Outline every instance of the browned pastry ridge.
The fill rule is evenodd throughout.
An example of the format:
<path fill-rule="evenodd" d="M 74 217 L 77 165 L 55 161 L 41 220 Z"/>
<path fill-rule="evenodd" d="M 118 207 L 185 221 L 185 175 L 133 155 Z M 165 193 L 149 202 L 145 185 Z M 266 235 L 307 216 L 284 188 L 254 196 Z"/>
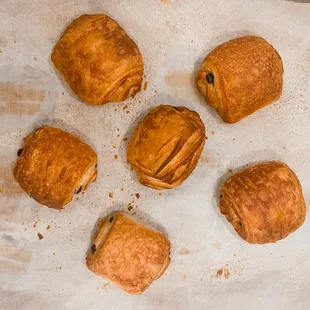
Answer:
<path fill-rule="evenodd" d="M 101 14 L 96 15 L 83 15 L 73 21 L 66 29 L 55 47 L 51 57 L 55 66 L 61 73 L 71 88 L 77 95 L 88 103 L 94 105 L 99 105 L 111 102 L 123 101 L 129 97 L 133 97 L 141 89 L 142 77 L 144 68 L 142 56 L 136 44 L 119 25 L 118 23 L 108 16 Z"/>
<path fill-rule="evenodd" d="M 283 78 L 283 64 L 281 58 L 276 50 L 264 38 L 253 36 L 247 36 L 234 39 L 218 46 L 206 56 L 198 74 L 197 83 L 198 89 L 204 96 L 208 104 L 217 109 L 221 117 L 225 122 L 234 123 L 262 108 L 274 102 L 279 100 L 282 92 Z"/>
<path fill-rule="evenodd" d="M 141 223 L 139 223 L 131 216 L 125 213 L 118 212 L 101 221 L 99 226 L 99 230 L 93 241 L 93 245 L 86 259 L 87 266 L 91 271 L 99 276 L 107 278 L 115 283 L 125 291 L 131 294 L 141 294 L 150 286 L 152 282 L 162 276 L 170 262 L 170 242 L 163 234 Z"/>
<path fill-rule="evenodd" d="M 71 201 L 75 192 L 79 192 L 83 191 L 87 188 L 88 184 L 96 180 L 97 172 L 97 155 L 88 145 L 71 134 L 60 129 L 47 126 L 43 126 L 30 134 L 24 138 L 24 146 L 18 153 L 19 157 L 14 168 L 14 175 L 21 188 L 27 192 L 27 194 L 41 204 L 52 208 L 61 209 Z"/>
<path fill-rule="evenodd" d="M 275 242 L 278 240 L 283 239 L 296 230 L 303 224 L 306 214 L 306 207 L 300 183 L 295 173 L 285 164 L 281 162 L 263 162 L 255 165 L 239 172 L 232 176 L 226 181 L 221 190 L 220 209 L 221 213 L 224 214 L 239 235 L 248 242 L 260 244 Z"/>
<path fill-rule="evenodd" d="M 197 113 L 184 107 L 174 107 L 167 105 L 161 105 L 152 111 L 139 123 L 132 136 L 129 143 L 127 153 L 127 159 L 133 168 L 137 173 L 141 184 L 157 189 L 168 189 L 173 188 L 181 184 L 192 172 L 196 166 L 204 146 L 206 137 L 204 124 Z"/>

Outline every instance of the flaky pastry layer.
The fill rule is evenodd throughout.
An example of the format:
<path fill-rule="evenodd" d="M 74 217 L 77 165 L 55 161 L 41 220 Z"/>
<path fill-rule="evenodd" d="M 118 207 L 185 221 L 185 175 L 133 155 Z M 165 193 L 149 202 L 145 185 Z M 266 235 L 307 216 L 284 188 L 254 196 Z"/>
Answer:
<path fill-rule="evenodd" d="M 53 208 L 59 209 L 63 208 L 72 200 L 74 193 L 83 191 L 87 188 L 88 184 L 96 180 L 97 172 L 97 156 L 90 146 L 76 137 L 69 133 L 60 129 L 47 126 L 43 126 L 25 137 L 24 142 L 25 142 L 15 166 L 14 171 L 15 178 L 19 184 L 27 193 L 31 197 L 41 204 Z"/>
<path fill-rule="evenodd" d="M 100 222 L 98 231 L 93 241 L 93 245 L 86 259 L 87 267 L 93 272 L 99 276 L 107 278 L 116 284 L 125 291 L 131 294 L 141 294 L 150 286 L 152 282 L 160 277 L 164 273 L 170 262 L 170 242 L 164 235 L 148 226 L 145 225 L 126 213 L 118 212 Z"/>
<path fill-rule="evenodd" d="M 76 19 L 69 25 L 56 45 L 51 57 L 55 66 L 62 74 L 74 92 L 89 104 L 96 105 L 104 104 L 110 102 L 123 101 L 129 97 L 133 97 L 141 89 L 142 77 L 144 68 L 142 56 L 136 44 L 119 25 L 118 23 L 108 16 L 103 14 L 95 15 L 83 15 Z"/>
<path fill-rule="evenodd" d="M 184 107 L 174 107 L 167 105 L 161 105 L 152 111 L 139 123 L 132 136 L 129 143 L 127 153 L 127 160 L 138 174 L 139 180 L 144 185 L 157 189 L 167 189 L 175 187 L 181 184 L 192 172 L 196 166 L 202 152 L 205 142 L 206 137 L 204 124 L 197 113 Z"/>
<path fill-rule="evenodd" d="M 283 64 L 281 58 L 276 50 L 265 39 L 255 36 L 247 36 L 234 39 L 220 45 L 210 52 L 204 60 L 197 77 L 197 85 L 199 90 L 204 96 L 208 104 L 212 106 L 217 110 L 224 121 L 230 123 L 234 123 L 262 108 L 274 102 L 279 100 L 282 92 L 283 78 Z"/>
<path fill-rule="evenodd" d="M 300 227 L 304 222 L 306 214 L 306 207 L 300 183 L 295 173 L 285 163 L 273 161 L 275 162 L 263 162 L 241 171 L 232 176 L 226 181 L 221 190 L 220 209 L 221 213 L 225 215 L 236 231 L 241 237 L 250 243 L 264 244 L 265 243 L 275 242 L 286 237 Z"/>

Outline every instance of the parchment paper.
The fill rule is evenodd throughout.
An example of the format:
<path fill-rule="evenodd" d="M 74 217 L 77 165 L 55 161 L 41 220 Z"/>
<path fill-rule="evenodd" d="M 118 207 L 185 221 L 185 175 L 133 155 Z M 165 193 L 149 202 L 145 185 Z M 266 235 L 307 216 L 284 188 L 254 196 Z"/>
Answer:
<path fill-rule="evenodd" d="M 1 0 L 0 7 L 0 276 L 0 309 L 42 309 L 187 309 L 310 310 L 310 222 L 309 217 L 299 230 L 282 241 L 267 245 L 250 245 L 239 238 L 218 210 L 219 188 L 231 170 L 261 160 L 283 160 L 296 172 L 301 181 L 307 204 L 310 199 L 310 5 L 283 1 L 236 0 L 230 1 L 192 0 L 143 0 L 93 1 L 35 0 L 23 1 Z M 88 106 L 77 98 L 55 70 L 50 60 L 51 51 L 67 24 L 83 13 L 107 13 L 119 22 L 140 47 L 145 63 L 145 89 L 134 98 L 125 102 L 97 107 Z M 280 101 L 233 125 L 223 123 L 215 111 L 207 106 L 195 87 L 196 73 L 205 55 L 217 45 L 235 37 L 250 34 L 263 36 L 279 51 L 284 63 L 284 90 Z M 24 194 L 12 178 L 12 168 L 23 137 L 43 122 L 68 130 L 86 141 L 97 151 L 99 158 L 98 180 L 61 212 L 41 206 Z M 200 161 L 194 172 L 182 186 L 172 190 L 160 192 L 140 186 L 134 173 L 127 164 L 125 154 L 129 137 L 137 123 L 149 110 L 160 104 L 184 105 L 198 112 L 206 125 L 208 138 Z M 85 258 L 99 219 L 115 210 L 126 210 L 131 202 L 133 208 L 131 212 L 168 234 L 172 244 L 172 262 L 165 275 L 157 281 L 142 296 L 130 296 L 108 281 L 92 274 L 85 266 Z M 39 241 L 38 233 L 45 237 Z"/>

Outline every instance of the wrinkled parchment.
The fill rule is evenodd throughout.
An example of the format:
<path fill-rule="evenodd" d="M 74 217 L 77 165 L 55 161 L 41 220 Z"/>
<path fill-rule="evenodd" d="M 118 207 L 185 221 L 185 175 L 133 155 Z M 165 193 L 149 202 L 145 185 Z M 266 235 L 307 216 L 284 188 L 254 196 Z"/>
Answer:
<path fill-rule="evenodd" d="M 301 4 L 285 1 L 236 0 L 230 1 L 193 0 L 61 1 L 34 0 L 23 1 L 2 0 L 0 10 L 0 267 L 0 309 L 30 309 L 82 309 L 183 309 L 258 310 L 262 309 L 305 310 L 310 308 L 310 219 L 298 231 L 279 243 L 261 246 L 248 244 L 239 238 L 218 210 L 219 186 L 232 169 L 260 160 L 283 160 L 297 173 L 303 186 L 306 203 L 310 201 L 310 138 L 310 4 Z M 100 107 L 90 107 L 78 99 L 55 70 L 50 60 L 52 48 L 67 24 L 82 13 L 103 13 L 114 17 L 139 46 L 144 57 L 146 90 L 125 103 L 111 104 Z M 195 87 L 195 75 L 204 57 L 215 46 L 234 37 L 249 34 L 261 35 L 277 48 L 284 62 L 285 74 L 283 95 L 280 101 L 233 125 L 223 123 L 215 111 L 207 106 Z M 44 122 L 67 130 L 81 137 L 97 151 L 99 158 L 98 180 L 61 212 L 42 207 L 25 195 L 14 181 L 11 170 L 23 137 L 30 131 Z M 137 123 L 151 108 L 160 104 L 184 105 L 198 112 L 206 126 L 208 138 L 201 158 L 195 171 L 182 186 L 172 190 L 160 192 L 141 186 L 126 162 L 125 152 L 129 137 Z M 105 279 L 101 279 L 89 272 L 85 265 L 85 259 L 98 219 L 115 210 L 127 210 L 129 203 L 133 206 L 131 212 L 168 234 L 172 244 L 172 262 L 165 275 L 157 281 L 141 296 L 128 295 Z M 44 238 L 39 240 L 38 233 Z"/>

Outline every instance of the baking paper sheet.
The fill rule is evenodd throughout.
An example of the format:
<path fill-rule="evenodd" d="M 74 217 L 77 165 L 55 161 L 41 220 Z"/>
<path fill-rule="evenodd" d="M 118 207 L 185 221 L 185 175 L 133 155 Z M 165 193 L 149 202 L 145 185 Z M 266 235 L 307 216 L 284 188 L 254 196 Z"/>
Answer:
<path fill-rule="evenodd" d="M 284 240 L 270 245 L 250 245 L 239 238 L 218 210 L 219 187 L 233 169 L 261 160 L 283 160 L 296 172 L 302 184 L 307 205 L 310 199 L 310 5 L 285 1 L 139 0 L 82 1 L 44 0 L 21 1 L 1 0 L 0 7 L 0 291 L 0 308 L 28 310 L 83 309 L 185 309 L 308 310 L 310 306 L 310 219 L 296 232 Z M 145 89 L 134 98 L 125 102 L 97 107 L 88 106 L 77 98 L 55 70 L 50 60 L 51 51 L 67 24 L 83 13 L 105 13 L 116 19 L 140 47 L 145 63 Z M 262 36 L 275 46 L 283 60 L 285 69 L 283 94 L 280 101 L 233 125 L 223 123 L 215 111 L 207 106 L 195 87 L 196 73 L 205 55 L 219 44 L 235 37 L 250 34 Z M 13 179 L 12 170 L 23 137 L 43 122 L 68 130 L 86 141 L 97 151 L 99 158 L 99 173 L 97 182 L 91 185 L 84 195 L 80 195 L 63 212 L 42 207 L 23 193 Z M 172 190 L 159 192 L 142 186 L 126 162 L 127 141 L 138 121 L 152 108 L 160 104 L 183 105 L 198 111 L 206 126 L 208 138 L 201 159 L 193 174 L 179 187 Z M 171 264 L 164 276 L 156 282 L 141 296 L 130 296 L 108 281 L 92 274 L 85 266 L 85 258 L 99 219 L 115 210 L 128 210 L 128 203 L 133 206 L 131 212 L 168 234 L 172 244 Z M 43 239 L 39 240 L 38 233 L 42 233 Z"/>

